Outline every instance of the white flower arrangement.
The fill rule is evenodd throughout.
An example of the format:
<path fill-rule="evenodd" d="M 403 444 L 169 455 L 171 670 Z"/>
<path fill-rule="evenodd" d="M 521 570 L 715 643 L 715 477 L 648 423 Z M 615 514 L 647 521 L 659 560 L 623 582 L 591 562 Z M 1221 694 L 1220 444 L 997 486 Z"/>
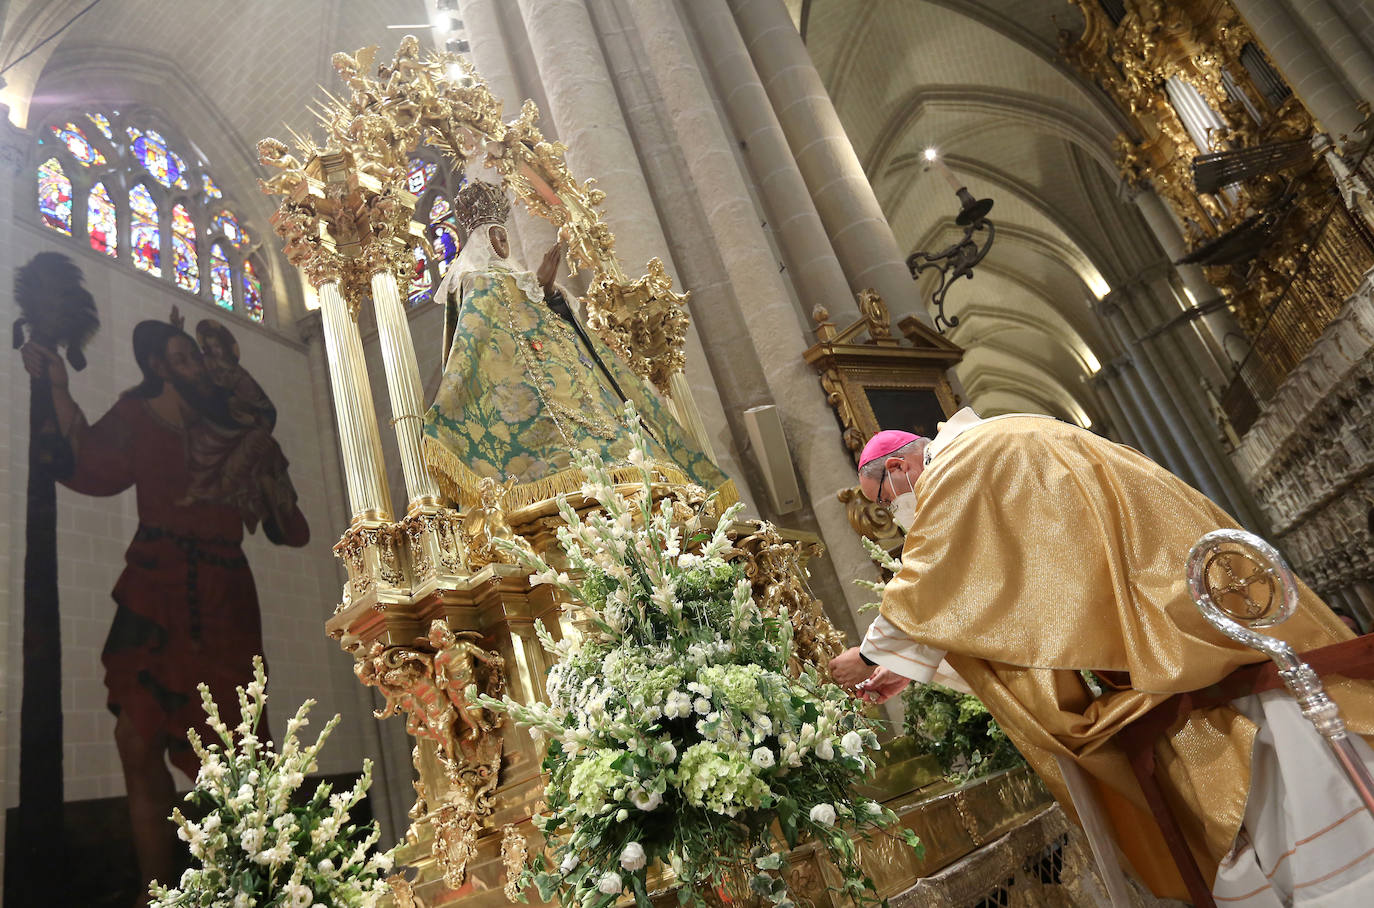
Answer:
<path fill-rule="evenodd" d="M 293 797 L 309 773 L 316 770 L 319 751 L 340 719 L 337 714 L 325 726 L 313 745 L 303 746 L 297 737 L 315 701 L 307 700 L 290 720 L 279 752 L 271 741 L 259 742 L 258 733 L 267 701 L 265 673 L 261 657 L 254 657 L 254 681 L 237 690 L 242 722 L 230 730 L 204 683 L 199 688 L 209 725 L 221 741 L 205 745 L 193 729 L 187 735 L 202 765 L 187 800 L 205 811 L 202 819 L 192 822 L 176 807 L 171 817 L 200 867 L 186 870 L 175 888 L 153 882 L 151 908 L 189 908 L 195 906 L 255 908 L 373 908 L 389 888 L 383 877 L 394 865 L 391 851 L 369 853 L 379 837 L 374 823 L 361 827 L 349 822 L 349 811 L 363 799 L 371 783 L 371 762 L 366 760 L 361 778 L 349 792 L 332 793 L 329 783 L 320 783 L 307 803 L 293 803 Z"/>
<path fill-rule="evenodd" d="M 531 582 L 555 585 L 573 619 L 558 641 L 540 624 L 538 637 L 558 659 L 546 678 L 547 703 L 520 704 L 483 698 L 483 706 L 505 710 L 546 740 L 546 815 L 538 820 L 550 846 L 521 881 L 567 906 L 606 908 L 628 892 L 641 907 L 649 904 L 648 873 L 657 863 L 671 868 L 680 887 L 680 904 L 705 905 L 704 895 L 743 878 L 755 896 L 782 908 L 793 905 L 782 877 L 786 852 L 808 834 L 825 845 L 843 877 L 842 893 L 861 903 L 877 899 L 859 864 L 856 840 L 897 820 L 892 812 L 851 792 L 874 766 L 867 752 L 878 748 L 874 724 L 844 692 L 809 668 L 794 676 L 788 669 L 792 646 L 790 621 L 762 615 L 742 567 L 727 561 L 730 528 L 741 506 L 730 507 L 709 530 L 703 504 L 684 522 L 681 501 L 653 499 L 654 472 L 637 416 L 626 409 L 632 447 L 626 461 L 640 468 L 641 480 L 633 491 L 617 490 L 603 462 L 596 455 L 575 451 L 574 460 L 586 477 L 581 494 L 600 505 L 583 519 L 565 497 L 558 502 L 565 525 L 556 532 L 568 569 L 556 569 L 524 547 L 507 546 L 533 571 Z"/>

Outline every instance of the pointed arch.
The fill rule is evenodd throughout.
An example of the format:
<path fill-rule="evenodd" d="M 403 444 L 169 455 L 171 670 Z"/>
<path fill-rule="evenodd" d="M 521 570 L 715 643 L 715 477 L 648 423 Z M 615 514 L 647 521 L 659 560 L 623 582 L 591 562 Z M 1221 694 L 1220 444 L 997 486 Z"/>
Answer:
<path fill-rule="evenodd" d="M 104 182 L 99 182 L 89 191 L 87 203 L 87 235 L 91 248 L 112 258 L 118 258 L 119 252 L 118 220 L 116 206 Z"/>
<path fill-rule="evenodd" d="M 55 156 L 39 165 L 37 172 L 39 214 L 47 227 L 68 236 L 72 236 L 72 182 L 67 176 L 60 162 Z"/>

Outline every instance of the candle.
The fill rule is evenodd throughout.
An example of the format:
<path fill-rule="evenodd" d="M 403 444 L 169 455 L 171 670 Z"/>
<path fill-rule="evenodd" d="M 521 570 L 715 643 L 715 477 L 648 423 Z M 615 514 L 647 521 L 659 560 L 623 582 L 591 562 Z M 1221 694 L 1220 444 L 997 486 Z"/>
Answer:
<path fill-rule="evenodd" d="M 964 187 L 960 180 L 944 162 L 942 158 L 937 154 L 932 153 L 934 150 L 928 150 L 926 156 L 927 160 L 936 167 L 949 184 L 952 190 L 957 194 L 960 189 Z"/>

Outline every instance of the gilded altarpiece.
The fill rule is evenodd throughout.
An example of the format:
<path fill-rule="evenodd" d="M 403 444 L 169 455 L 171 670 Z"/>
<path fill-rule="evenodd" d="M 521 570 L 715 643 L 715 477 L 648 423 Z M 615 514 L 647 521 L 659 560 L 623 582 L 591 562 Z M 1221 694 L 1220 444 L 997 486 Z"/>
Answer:
<path fill-rule="evenodd" d="M 1061 33 L 1061 52 L 1068 62 L 1101 87 L 1127 118 L 1129 129 L 1117 138 L 1116 153 L 1122 179 L 1131 189 L 1154 189 L 1170 207 L 1208 281 L 1220 290 L 1253 349 L 1223 397 L 1228 416 L 1242 435 L 1288 373 L 1296 367 L 1374 263 L 1374 238 L 1365 205 L 1373 169 L 1363 163 L 1357 142 L 1348 144 L 1342 157 L 1308 111 L 1287 86 L 1235 9 L 1227 2 L 1127 0 L 1118 5 L 1088 0 L 1070 0 L 1085 19 L 1082 34 Z M 1236 162 L 1235 178 L 1200 186 L 1194 167 L 1199 156 L 1229 153 Z"/>
<path fill-rule="evenodd" d="M 478 75 L 448 56 L 421 58 L 416 40 L 407 37 L 394 60 L 377 64 L 373 47 L 333 57 L 349 91 L 317 109 L 326 144 L 296 135 L 296 154 L 273 138 L 258 144 L 262 163 L 278 171 L 262 188 L 282 198 L 273 223 L 290 259 L 318 292 L 353 522 L 334 548 L 348 575 L 327 630 L 354 659 L 356 677 L 381 695 L 377 717 L 401 719 L 414 740 L 415 796 L 392 897 L 399 908 L 455 904 L 500 906 L 521 896 L 513 880 L 543 842 L 533 823 L 542 799 L 541 748 L 524 732 L 476 703 L 478 694 L 542 700 L 550 658 L 536 638 L 536 621 L 561 638 L 568 621 L 549 586 L 534 587 L 502 542 L 531 548 L 556 563 L 555 532 L 562 522 L 553 499 L 506 509 L 503 486 L 485 479 L 478 499 L 464 513 L 444 505 L 427 473 L 412 420 L 422 410 L 415 353 L 402 305 L 416 249 L 428 242 L 411 217 L 415 199 L 403 189 L 408 156 L 422 141 L 438 148 L 458 165 L 486 165 L 531 212 L 556 224 L 574 266 L 592 269 L 587 321 L 637 372 L 664 393 L 690 428 L 694 409 L 681 381 L 684 301 L 656 259 L 639 279 L 628 277 L 614 258 L 614 239 L 600 215 L 601 191 L 570 176 L 559 144 L 544 141 L 530 101 L 510 123 Z M 941 785 L 919 759 L 886 768 L 875 788 L 929 844 L 924 860 L 877 842 L 861 846 L 881 893 L 890 895 L 1019 828 L 1022 844 L 988 866 L 987 887 L 995 890 L 1023 850 L 1042 848 L 1046 818 L 1048 794 L 1022 770 L 959 790 Z M 822 553 L 819 545 L 758 521 L 733 526 L 731 557 L 742 562 L 763 612 L 790 620 L 798 659 L 822 668 L 845 644 L 806 585 L 806 562 Z M 902 322 L 909 346 L 892 338 L 885 309 L 875 297 L 861 300 L 870 341 L 852 364 L 843 348 L 856 331 L 823 333 L 842 397 L 869 389 L 931 395 L 946 414 L 956 405 L 943 374 L 959 351 L 913 322 Z M 404 515 L 393 519 L 357 319 L 369 302 L 375 312 L 408 501 Z M 789 880 L 807 905 L 832 906 L 833 869 L 804 844 L 793 857 Z M 672 498 L 692 513 L 704 504 L 701 489 L 664 484 L 654 495 Z M 856 397 L 851 415 L 859 434 L 880 422 L 879 411 Z M 662 877 L 662 901 L 676 905 L 671 877 Z M 907 363 L 897 378 L 887 360 Z"/>

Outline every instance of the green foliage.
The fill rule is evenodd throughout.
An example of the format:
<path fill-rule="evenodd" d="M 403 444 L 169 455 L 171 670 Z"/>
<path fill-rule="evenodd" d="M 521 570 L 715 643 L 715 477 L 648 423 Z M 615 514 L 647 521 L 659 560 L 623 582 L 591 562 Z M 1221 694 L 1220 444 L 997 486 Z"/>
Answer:
<path fill-rule="evenodd" d="M 964 781 L 1023 764 L 1024 760 L 992 716 L 978 698 L 934 683 L 910 686 L 903 696 L 906 733 L 919 741 L 925 751 L 935 757 L 946 777 L 954 781 Z"/>
<path fill-rule="evenodd" d="M 371 763 L 366 760 L 361 780 L 348 792 L 332 793 L 329 783 L 320 783 L 305 806 L 292 806 L 307 774 L 316 770 L 318 753 L 340 717 L 334 715 L 311 746 L 303 746 L 296 736 L 315 701 L 307 700 L 289 721 L 280 749 L 257 738 L 267 698 L 262 658 L 254 657 L 254 682 L 237 690 L 242 720 L 233 730 L 228 727 L 204 684 L 199 686 L 209 725 L 219 740 L 205 745 L 193 729 L 187 735 L 202 764 L 187 801 L 207 810 L 200 822 L 190 821 L 176 808 L 171 816 L 200 866 L 186 870 L 175 888 L 152 883 L 152 908 L 190 908 L 195 905 L 227 908 L 372 908 L 389 889 L 382 876 L 393 867 L 392 852 L 371 852 L 379 836 L 374 823 L 361 827 L 349 821 L 349 812 L 365 795 L 371 783 Z"/>
<path fill-rule="evenodd" d="M 538 856 L 523 880 L 547 900 L 556 893 L 564 906 L 604 908 L 626 894 L 647 906 L 647 874 L 655 861 L 673 869 L 682 905 L 704 906 L 704 893 L 725 889 L 791 908 L 783 877 L 787 850 L 809 835 L 824 844 L 842 873 L 844 894 L 862 903 L 877 900 L 872 885 L 859 868 L 856 840 L 885 832 L 896 816 L 852 789 L 874 769 L 869 753 L 878 747 L 875 726 L 839 687 L 822 681 L 812 668 L 793 675 L 791 623 L 762 614 L 741 567 L 726 560 L 735 507 L 711 525 L 703 508 L 684 521 L 680 502 L 653 500 L 653 473 L 637 418 L 626 419 L 634 444 L 626 459 L 640 468 L 642 482 L 633 494 L 615 487 L 603 462 L 588 453 L 574 455 L 587 478 L 581 493 L 601 506 L 584 518 L 560 500 L 565 525 L 557 533 L 570 570 L 560 572 L 526 549 L 511 547 L 534 572 L 530 582 L 553 584 L 585 633 L 571 630 L 557 642 L 541 627 L 540 639 L 558 658 L 547 679 L 548 703 L 482 700 L 547 738 L 545 814 L 540 820 L 552 857 Z"/>

